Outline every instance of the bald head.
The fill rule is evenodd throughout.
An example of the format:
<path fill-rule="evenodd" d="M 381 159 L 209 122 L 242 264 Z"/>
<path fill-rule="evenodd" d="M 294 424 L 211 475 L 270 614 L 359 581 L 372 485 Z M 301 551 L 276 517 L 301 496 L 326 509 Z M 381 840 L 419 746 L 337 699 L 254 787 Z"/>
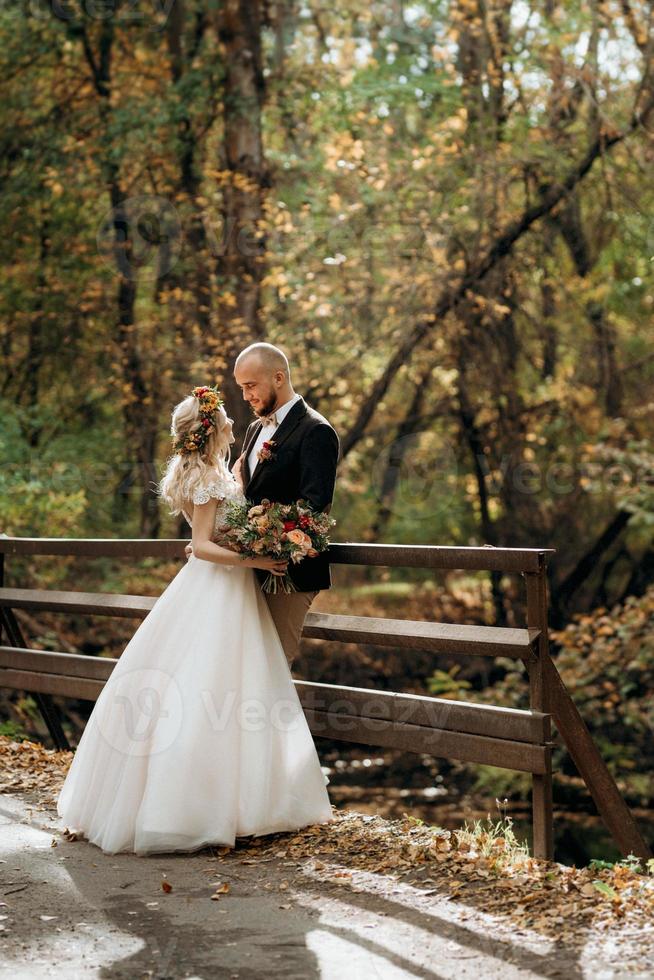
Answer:
<path fill-rule="evenodd" d="M 271 344 L 264 342 L 258 342 L 250 345 L 240 352 L 235 362 L 235 369 L 246 361 L 253 359 L 265 369 L 272 374 L 278 371 L 283 371 L 290 384 L 290 367 L 286 356 L 281 349 Z"/>
<path fill-rule="evenodd" d="M 257 415 L 268 415 L 295 395 L 291 383 L 289 362 L 282 350 L 269 343 L 258 342 L 250 345 L 241 352 L 236 359 L 234 367 L 234 379 L 242 390 L 244 399 L 248 401 Z"/>

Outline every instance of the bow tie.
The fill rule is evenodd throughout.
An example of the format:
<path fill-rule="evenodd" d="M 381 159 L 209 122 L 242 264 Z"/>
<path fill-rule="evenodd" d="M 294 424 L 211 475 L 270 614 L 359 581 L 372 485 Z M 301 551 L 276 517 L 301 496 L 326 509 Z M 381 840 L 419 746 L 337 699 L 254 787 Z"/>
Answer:
<path fill-rule="evenodd" d="M 262 416 L 262 423 L 263 427 L 272 426 L 277 426 L 278 422 L 277 417 L 275 411 L 271 414 L 266 416 Z"/>

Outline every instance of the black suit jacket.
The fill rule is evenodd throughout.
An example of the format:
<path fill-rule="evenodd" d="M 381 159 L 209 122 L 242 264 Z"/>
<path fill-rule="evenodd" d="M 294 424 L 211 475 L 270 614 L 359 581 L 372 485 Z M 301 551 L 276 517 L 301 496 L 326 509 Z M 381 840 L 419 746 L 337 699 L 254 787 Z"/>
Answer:
<path fill-rule="evenodd" d="M 275 444 L 272 449 L 274 458 L 258 462 L 251 474 L 247 458 L 261 430 L 261 420 L 254 420 L 247 429 L 243 445 L 243 478 L 246 497 L 256 505 L 265 498 L 285 505 L 304 498 L 315 510 L 329 512 L 333 498 L 340 447 L 338 435 L 326 418 L 312 408 L 301 397 L 288 412 L 271 437 Z M 289 575 L 298 591 L 314 591 L 331 587 L 331 576 L 327 552 L 312 558 L 304 558 L 297 564 L 288 562 Z M 258 579 L 263 582 L 268 573 L 255 568 Z"/>

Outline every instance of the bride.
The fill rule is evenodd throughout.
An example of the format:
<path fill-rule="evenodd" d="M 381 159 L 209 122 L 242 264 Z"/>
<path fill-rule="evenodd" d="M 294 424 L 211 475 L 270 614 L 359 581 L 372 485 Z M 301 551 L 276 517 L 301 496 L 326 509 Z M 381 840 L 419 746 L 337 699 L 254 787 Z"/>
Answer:
<path fill-rule="evenodd" d="M 78 745 L 56 804 L 66 826 L 109 854 L 127 851 L 141 855 L 167 851 L 193 851 L 210 844 L 234 847 L 236 836 L 258 836 L 333 820 L 326 783 L 284 652 L 254 570 L 259 568 L 283 575 L 287 562 L 268 558 L 244 559 L 220 543 L 225 508 L 230 500 L 245 500 L 238 467 L 234 476 L 228 468 L 233 424 L 215 387 L 198 387 L 173 410 L 171 431 L 175 449 L 158 490 L 173 514 L 183 513 L 192 526 L 192 556 L 175 576 L 128 643 L 99 696 Z"/>

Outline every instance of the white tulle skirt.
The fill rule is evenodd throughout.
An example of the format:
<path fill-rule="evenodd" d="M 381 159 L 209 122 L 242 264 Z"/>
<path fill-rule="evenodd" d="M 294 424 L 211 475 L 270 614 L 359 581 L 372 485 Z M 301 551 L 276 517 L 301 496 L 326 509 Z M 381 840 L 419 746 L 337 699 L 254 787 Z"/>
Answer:
<path fill-rule="evenodd" d="M 56 804 L 58 813 L 69 830 L 82 835 L 110 855 L 125 850 L 139 854 L 195 850 L 209 844 L 234 847 L 236 837 L 286 831 L 334 819 L 319 758 L 272 618 L 252 568 L 221 566 L 192 556 L 166 589 L 126 647 L 98 699 L 81 738 Z"/>

